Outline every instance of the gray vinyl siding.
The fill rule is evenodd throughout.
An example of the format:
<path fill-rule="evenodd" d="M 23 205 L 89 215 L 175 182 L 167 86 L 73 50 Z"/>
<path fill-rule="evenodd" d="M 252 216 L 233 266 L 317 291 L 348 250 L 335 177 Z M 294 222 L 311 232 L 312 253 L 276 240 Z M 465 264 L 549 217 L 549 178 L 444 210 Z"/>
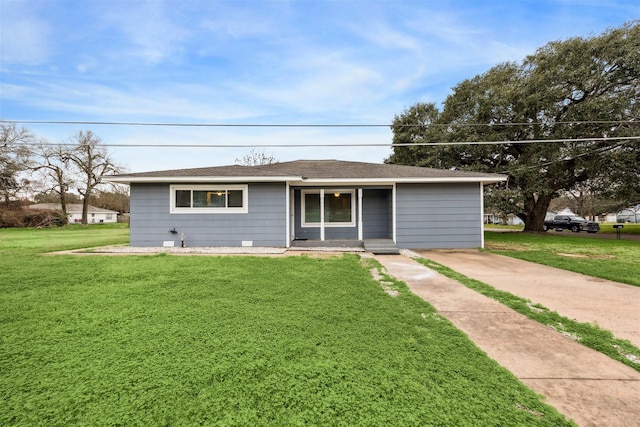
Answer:
<path fill-rule="evenodd" d="M 387 189 L 364 189 L 363 194 L 363 239 L 369 239 L 392 238 L 392 223 L 391 219 L 392 213 L 391 194 L 391 190 Z"/>
<path fill-rule="evenodd" d="M 466 248 L 476 248 L 482 246 L 482 220 L 480 184 L 476 183 L 463 183 L 459 184 L 398 184 L 396 190 L 396 240 L 399 247 L 411 249 Z"/>
<path fill-rule="evenodd" d="M 131 184 L 131 247 L 153 247 L 162 246 L 164 241 L 173 241 L 175 246 L 181 246 L 181 234 L 184 233 L 185 246 L 190 247 L 223 246 L 236 247 L 241 246 L 243 241 L 252 241 L 254 246 L 287 246 L 286 221 L 286 185 L 282 183 L 253 183 L 248 185 L 248 213 L 232 213 L 170 214 L 170 184 Z M 168 231 L 175 228 L 177 233 L 173 234 Z"/>

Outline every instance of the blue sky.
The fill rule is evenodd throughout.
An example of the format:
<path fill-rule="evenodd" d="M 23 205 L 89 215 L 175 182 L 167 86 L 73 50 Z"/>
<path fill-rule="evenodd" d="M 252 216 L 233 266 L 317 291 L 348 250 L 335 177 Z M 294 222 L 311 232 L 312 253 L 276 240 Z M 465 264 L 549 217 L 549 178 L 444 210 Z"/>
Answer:
<path fill-rule="evenodd" d="M 453 86 L 504 61 L 519 61 L 550 41 L 597 34 L 640 17 L 640 4 L 637 0 L 435 1 L 402 1 L 382 0 L 348 1 L 86 0 L 0 0 L 0 118 L 6 120 L 243 124 L 390 124 L 394 116 L 417 102 L 443 102 Z M 79 130 L 92 130 L 107 144 L 205 144 L 230 145 L 226 148 L 158 148 L 108 147 L 115 160 L 132 172 L 230 164 L 251 149 L 232 145 L 283 144 L 390 144 L 392 135 L 388 127 L 328 128 L 184 127 L 24 124 L 35 133 L 51 142 L 63 142 Z M 282 161 L 327 158 L 380 162 L 392 152 L 386 147 L 277 147 L 260 149 Z"/>

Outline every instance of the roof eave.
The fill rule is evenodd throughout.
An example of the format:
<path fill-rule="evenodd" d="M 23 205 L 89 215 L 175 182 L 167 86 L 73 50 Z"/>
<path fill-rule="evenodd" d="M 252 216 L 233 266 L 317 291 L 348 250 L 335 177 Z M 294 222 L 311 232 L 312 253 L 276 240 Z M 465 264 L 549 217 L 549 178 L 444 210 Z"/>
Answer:
<path fill-rule="evenodd" d="M 328 179 L 324 178 L 306 178 L 297 182 L 290 182 L 291 184 L 306 185 L 329 184 L 334 185 L 357 184 L 376 184 L 421 183 L 476 183 L 491 184 L 506 181 L 507 177 L 495 176 L 497 177 L 422 177 L 400 178 L 360 178 L 348 179 L 332 178 Z"/>
<path fill-rule="evenodd" d="M 116 176 L 105 178 L 105 181 L 110 182 L 126 184 L 137 183 L 195 183 L 246 182 L 288 182 L 293 185 L 351 185 L 358 184 L 363 185 L 372 184 L 417 183 L 477 183 L 490 184 L 504 181 L 508 178 L 503 176 L 489 177 L 418 177 L 396 178 L 308 178 L 297 176 L 245 176 L 229 177 L 211 176 L 147 177 Z"/>
<path fill-rule="evenodd" d="M 233 182 L 284 182 L 303 179 L 301 177 L 281 176 L 274 177 L 270 176 L 226 176 L 222 177 L 218 176 L 175 176 L 171 177 L 167 176 L 155 177 L 116 176 L 104 178 L 104 181 L 124 184 L 139 183 L 191 183 L 195 182 L 202 183 Z"/>

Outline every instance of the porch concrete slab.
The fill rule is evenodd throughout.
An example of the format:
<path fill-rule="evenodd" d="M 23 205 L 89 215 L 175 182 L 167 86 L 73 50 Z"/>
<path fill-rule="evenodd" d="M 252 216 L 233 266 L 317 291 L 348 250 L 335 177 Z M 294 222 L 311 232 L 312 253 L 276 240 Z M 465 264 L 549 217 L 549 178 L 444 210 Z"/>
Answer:
<path fill-rule="evenodd" d="M 635 347 L 640 347 L 640 287 L 623 284 L 503 256 L 475 250 L 426 250 L 417 252 L 422 256 L 437 262 L 471 278 L 479 280 L 496 288 L 530 300 L 564 316 L 585 323 L 593 323 L 612 332 L 617 338 L 628 339 Z M 640 276 L 640 263 L 637 268 Z"/>
<path fill-rule="evenodd" d="M 439 313 L 468 335 L 474 343 L 533 390 L 546 397 L 545 401 L 582 426 L 637 426 L 640 416 L 640 373 L 635 370 L 604 355 L 580 344 L 552 329 L 536 322 L 464 286 L 429 269 L 406 256 L 375 256 L 389 274 L 406 283 L 410 290 L 432 304 Z"/>

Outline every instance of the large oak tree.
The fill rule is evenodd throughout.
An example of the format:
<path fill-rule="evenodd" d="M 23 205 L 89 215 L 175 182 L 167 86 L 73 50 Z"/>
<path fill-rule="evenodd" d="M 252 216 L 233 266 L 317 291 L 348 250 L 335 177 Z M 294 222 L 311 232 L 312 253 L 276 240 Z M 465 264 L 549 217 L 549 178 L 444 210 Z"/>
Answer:
<path fill-rule="evenodd" d="M 411 143 L 406 147 L 395 147 L 387 162 L 391 163 L 503 173 L 509 178 L 505 184 L 487 190 L 492 204 L 507 213 L 514 213 L 525 222 L 525 231 L 541 231 L 550 200 L 586 182 L 613 197 L 618 197 L 630 202 L 640 196 L 640 142 L 632 137 L 639 136 L 640 100 L 640 21 L 635 21 L 590 38 L 577 38 L 549 43 L 520 63 L 506 63 L 495 66 L 485 73 L 457 84 L 440 111 L 434 104 L 418 103 L 395 117 L 392 126 L 394 143 Z M 465 143 L 442 146 L 433 142 Z M 497 142 L 493 144 L 477 144 L 477 142 Z"/>

